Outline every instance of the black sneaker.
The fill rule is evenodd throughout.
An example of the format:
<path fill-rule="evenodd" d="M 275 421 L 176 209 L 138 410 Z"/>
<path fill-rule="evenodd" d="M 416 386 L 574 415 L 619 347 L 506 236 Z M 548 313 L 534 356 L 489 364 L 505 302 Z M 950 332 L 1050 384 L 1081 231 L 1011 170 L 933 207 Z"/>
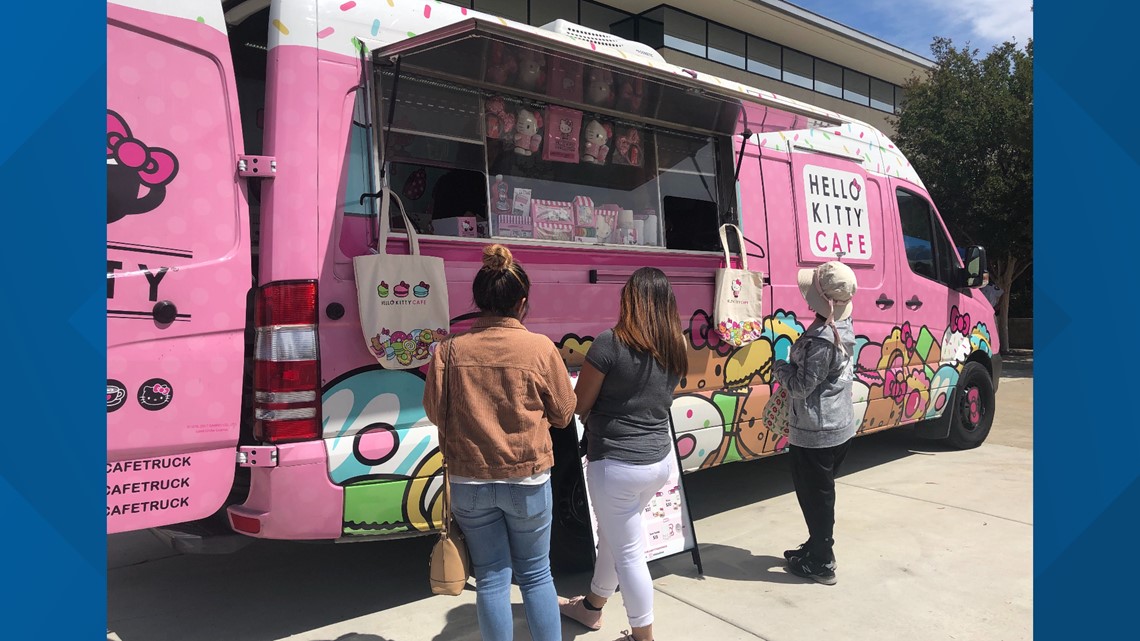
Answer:
<path fill-rule="evenodd" d="M 807 547 L 809 542 L 806 542 L 793 549 L 784 550 L 783 555 L 786 561 L 791 561 L 792 558 L 797 557 L 805 557 L 808 553 Z M 837 569 L 837 562 L 833 559 L 831 563 L 832 569 Z"/>
<path fill-rule="evenodd" d="M 814 558 L 810 553 L 803 556 L 794 556 L 788 560 L 787 568 L 791 573 L 804 578 L 808 578 L 825 585 L 835 585 L 837 581 L 835 572 L 836 566 L 834 561 L 823 563 Z"/>
<path fill-rule="evenodd" d="M 801 557 L 806 555 L 806 549 L 808 545 L 808 542 L 804 542 L 794 549 L 784 550 L 783 555 L 786 561 L 790 561 L 794 557 Z"/>

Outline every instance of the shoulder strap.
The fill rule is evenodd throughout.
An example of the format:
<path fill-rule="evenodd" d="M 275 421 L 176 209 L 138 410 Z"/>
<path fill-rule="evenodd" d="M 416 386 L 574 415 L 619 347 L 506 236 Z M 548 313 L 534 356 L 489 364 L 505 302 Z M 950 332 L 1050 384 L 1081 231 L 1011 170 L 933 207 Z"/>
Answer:
<path fill-rule="evenodd" d="M 447 455 L 445 450 L 444 439 L 440 437 L 439 441 L 442 460 L 443 477 L 442 532 L 446 536 L 451 529 L 450 478 L 447 462 Z M 447 349 L 444 372 L 444 397 L 445 401 L 443 415 L 444 433 L 447 433 L 446 427 L 448 423 L 448 418 L 452 401 L 449 381 L 451 377 L 450 373 L 454 343 L 454 337 L 450 337 L 440 345 L 440 349 Z"/>
<path fill-rule="evenodd" d="M 389 215 L 391 200 L 394 198 L 402 216 L 409 241 L 409 250 L 411 255 L 419 255 L 418 235 L 408 216 L 401 199 L 387 187 L 382 187 L 382 201 L 379 225 L 380 235 L 376 253 L 385 254 L 387 250 L 387 243 L 390 231 L 390 219 Z"/>
<path fill-rule="evenodd" d="M 726 233 L 727 228 L 731 227 L 736 233 L 741 254 L 741 269 L 747 270 L 747 252 L 744 251 L 744 237 L 739 227 L 730 223 L 722 225 L 719 229 L 719 234 L 724 254 L 726 268 L 730 268 L 731 264 L 728 243 Z"/>

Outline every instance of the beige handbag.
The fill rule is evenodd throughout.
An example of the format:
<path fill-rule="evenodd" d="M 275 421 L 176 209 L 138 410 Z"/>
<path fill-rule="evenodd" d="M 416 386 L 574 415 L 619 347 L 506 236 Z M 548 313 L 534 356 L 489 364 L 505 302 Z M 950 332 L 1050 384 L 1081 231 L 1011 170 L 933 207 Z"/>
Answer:
<path fill-rule="evenodd" d="M 716 271 L 716 294 L 714 316 L 715 330 L 723 341 L 736 348 L 761 338 L 763 330 L 763 273 L 749 270 L 747 266 L 747 253 L 743 250 L 744 238 L 739 228 L 731 223 L 720 226 L 719 233 L 725 260 L 725 267 Z M 738 236 L 741 253 L 741 269 L 732 268 L 726 234 L 727 228 L 732 228 Z"/>
<path fill-rule="evenodd" d="M 452 517 L 450 495 L 450 479 L 444 452 L 442 507 L 442 526 L 439 539 L 433 547 L 430 559 L 430 572 L 429 576 L 432 593 L 438 595 L 458 596 L 462 593 L 470 576 L 469 558 L 464 538 Z M 446 426 L 451 402 L 448 382 L 451 359 L 451 353 L 454 348 L 454 340 L 446 341 L 447 365 L 444 369 L 444 388 L 447 399 L 444 411 L 444 422 Z M 443 443 L 441 438 L 440 443 L 442 453 Z"/>

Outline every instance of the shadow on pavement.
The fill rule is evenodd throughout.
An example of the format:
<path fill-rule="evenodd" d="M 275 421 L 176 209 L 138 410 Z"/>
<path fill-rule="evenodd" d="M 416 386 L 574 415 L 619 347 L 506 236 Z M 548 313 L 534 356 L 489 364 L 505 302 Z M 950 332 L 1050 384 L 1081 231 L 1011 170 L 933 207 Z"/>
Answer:
<path fill-rule="evenodd" d="M 445 625 L 436 636 L 432 637 L 432 641 L 481 641 L 476 608 L 474 604 L 464 603 L 448 611 Z M 513 602 L 512 607 L 512 618 L 514 625 L 514 639 L 531 639 L 524 607 L 521 603 Z M 594 632 L 577 623 L 561 617 L 562 639 L 574 639 Z M 617 602 L 606 608 L 608 613 L 620 613 L 624 617 L 624 612 Z M 517 594 L 513 599 L 517 601 Z"/>
<path fill-rule="evenodd" d="M 170 641 L 239 639 L 243 641 L 272 641 L 431 597 L 428 578 L 428 558 L 436 536 L 391 541 L 384 544 L 314 544 L 259 540 L 234 553 L 219 556 L 183 555 L 162 558 L 108 571 L 108 625 L 125 641 L 160 638 Z M 334 641 L 395 641 L 371 633 L 342 636 Z"/>
<path fill-rule="evenodd" d="M 733 581 L 755 581 L 782 584 L 794 584 L 805 583 L 804 579 L 795 576 L 786 572 L 784 558 L 767 555 L 755 555 L 749 550 L 727 545 L 702 543 L 699 546 L 703 569 L 703 577 L 697 577 L 695 568 L 688 561 L 688 557 L 683 555 L 649 565 L 655 580 L 661 576 L 674 575 L 684 575 L 698 578 L 709 577 Z"/>
<path fill-rule="evenodd" d="M 794 492 L 789 465 L 790 459 L 784 453 L 764 458 L 725 465 L 685 476 L 685 488 L 694 521 L 785 494 Z M 918 438 L 911 429 L 904 427 L 856 438 L 852 443 L 847 457 L 840 470 L 840 478 L 846 475 L 912 456 L 957 451 L 939 442 Z"/>

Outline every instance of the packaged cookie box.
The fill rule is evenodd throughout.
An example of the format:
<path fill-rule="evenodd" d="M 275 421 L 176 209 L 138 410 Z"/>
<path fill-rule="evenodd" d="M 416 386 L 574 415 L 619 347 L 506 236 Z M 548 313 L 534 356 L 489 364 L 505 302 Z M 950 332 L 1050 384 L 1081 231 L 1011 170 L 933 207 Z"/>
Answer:
<path fill-rule="evenodd" d="M 496 235 L 501 237 L 518 238 L 533 238 L 533 223 L 530 216 L 523 216 L 508 214 L 499 214 Z"/>
<path fill-rule="evenodd" d="M 575 223 L 573 204 L 568 202 L 533 199 L 531 203 L 531 215 L 534 231 L 534 238 L 547 240 L 574 241 Z"/>

